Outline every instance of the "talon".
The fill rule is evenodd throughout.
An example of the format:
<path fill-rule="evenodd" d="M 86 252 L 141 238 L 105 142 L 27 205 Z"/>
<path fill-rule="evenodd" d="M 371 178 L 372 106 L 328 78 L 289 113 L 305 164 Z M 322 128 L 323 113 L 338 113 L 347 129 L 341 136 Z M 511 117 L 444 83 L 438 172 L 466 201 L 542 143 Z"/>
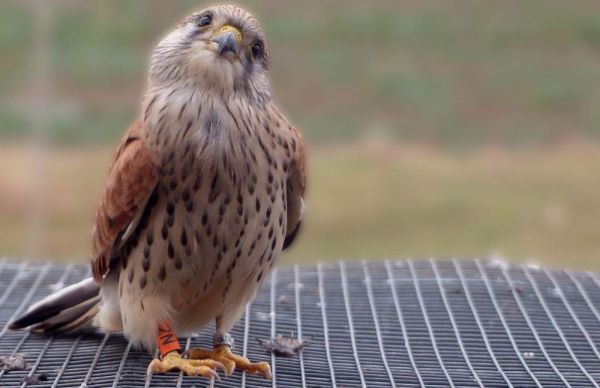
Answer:
<path fill-rule="evenodd" d="M 236 364 L 234 361 L 230 360 L 224 360 L 224 361 L 227 365 L 225 372 L 227 376 L 229 376 L 233 374 L 236 368 Z"/>
<path fill-rule="evenodd" d="M 264 362 L 259 362 L 258 365 L 257 371 L 263 375 L 265 379 L 270 380 L 272 379 L 272 375 L 270 366 L 268 363 Z"/>
<path fill-rule="evenodd" d="M 160 360 L 156 359 L 153 359 L 149 365 L 147 369 L 147 375 L 148 377 L 152 375 L 154 372 L 159 373 Z"/>
<path fill-rule="evenodd" d="M 221 381 L 220 377 L 217 372 L 216 372 L 212 369 L 208 368 L 209 372 L 206 372 L 213 378 L 217 381 Z"/>

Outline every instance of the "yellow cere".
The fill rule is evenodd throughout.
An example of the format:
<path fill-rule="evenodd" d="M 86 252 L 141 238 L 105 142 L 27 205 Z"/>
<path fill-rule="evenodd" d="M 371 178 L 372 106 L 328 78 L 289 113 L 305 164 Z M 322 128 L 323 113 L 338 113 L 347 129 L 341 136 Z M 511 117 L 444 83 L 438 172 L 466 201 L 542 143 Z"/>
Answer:
<path fill-rule="evenodd" d="M 240 31 L 235 27 L 229 25 L 225 25 L 220 29 L 219 34 L 221 34 L 227 32 L 233 32 L 235 35 L 238 42 L 239 44 L 242 40 L 242 35 Z"/>

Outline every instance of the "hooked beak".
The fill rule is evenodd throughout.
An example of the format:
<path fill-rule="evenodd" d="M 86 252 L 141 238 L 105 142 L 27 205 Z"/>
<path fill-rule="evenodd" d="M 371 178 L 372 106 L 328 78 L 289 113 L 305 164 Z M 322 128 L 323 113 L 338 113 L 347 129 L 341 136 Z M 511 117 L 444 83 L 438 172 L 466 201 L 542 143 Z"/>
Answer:
<path fill-rule="evenodd" d="M 239 52 L 239 48 L 242 40 L 242 35 L 240 31 L 236 28 L 229 25 L 225 25 L 214 35 L 211 41 L 217 44 L 217 51 L 219 55 L 223 55 L 231 52 L 234 56 L 237 56 Z"/>

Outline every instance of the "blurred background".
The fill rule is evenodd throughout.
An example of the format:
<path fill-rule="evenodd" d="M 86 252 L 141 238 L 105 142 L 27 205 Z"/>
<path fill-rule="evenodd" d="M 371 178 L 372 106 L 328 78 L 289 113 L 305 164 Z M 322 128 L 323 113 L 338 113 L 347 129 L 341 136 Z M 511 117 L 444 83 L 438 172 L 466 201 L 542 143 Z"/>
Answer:
<path fill-rule="evenodd" d="M 238 1 L 262 20 L 272 51 L 272 85 L 277 103 L 303 131 L 309 149 L 309 188 L 305 228 L 299 242 L 283 257 L 287 264 L 342 259 L 378 259 L 386 257 L 441 257 L 504 256 L 509 260 L 553 266 L 600 270 L 600 4 L 596 1 L 415 1 L 379 0 L 285 1 Z M 109 163 L 120 135 L 139 112 L 150 51 L 155 43 L 187 14 L 204 6 L 204 1 L 162 0 L 1 0 L 0 9 L 0 255 L 87 261 L 92 220 Z"/>

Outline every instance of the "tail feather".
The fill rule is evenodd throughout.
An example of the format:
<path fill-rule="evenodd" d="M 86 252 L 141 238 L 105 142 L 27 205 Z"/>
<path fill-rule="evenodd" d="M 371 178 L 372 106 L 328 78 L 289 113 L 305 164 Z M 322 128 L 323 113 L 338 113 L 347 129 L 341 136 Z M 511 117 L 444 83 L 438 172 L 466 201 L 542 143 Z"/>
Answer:
<path fill-rule="evenodd" d="M 67 332 L 84 328 L 86 323 L 91 322 L 91 318 L 97 313 L 98 309 L 100 287 L 94 281 L 91 277 L 77 283 L 69 286 L 43 299 L 30 307 L 27 312 L 17 318 L 8 325 L 11 330 L 16 330 L 31 327 L 33 331 L 46 333 Z"/>
<path fill-rule="evenodd" d="M 46 333 L 56 333 L 69 332 L 81 326 L 78 324 L 84 320 L 89 321 L 97 312 L 97 305 L 99 301 L 99 297 L 94 297 L 75 306 L 65 309 L 53 317 L 31 326 L 31 330 L 35 332 Z"/>
<path fill-rule="evenodd" d="M 99 305 L 96 303 L 90 310 L 73 321 L 69 323 L 64 325 L 59 328 L 60 332 L 69 333 L 77 332 L 93 328 L 93 319 L 99 311 L 100 309 Z"/>

